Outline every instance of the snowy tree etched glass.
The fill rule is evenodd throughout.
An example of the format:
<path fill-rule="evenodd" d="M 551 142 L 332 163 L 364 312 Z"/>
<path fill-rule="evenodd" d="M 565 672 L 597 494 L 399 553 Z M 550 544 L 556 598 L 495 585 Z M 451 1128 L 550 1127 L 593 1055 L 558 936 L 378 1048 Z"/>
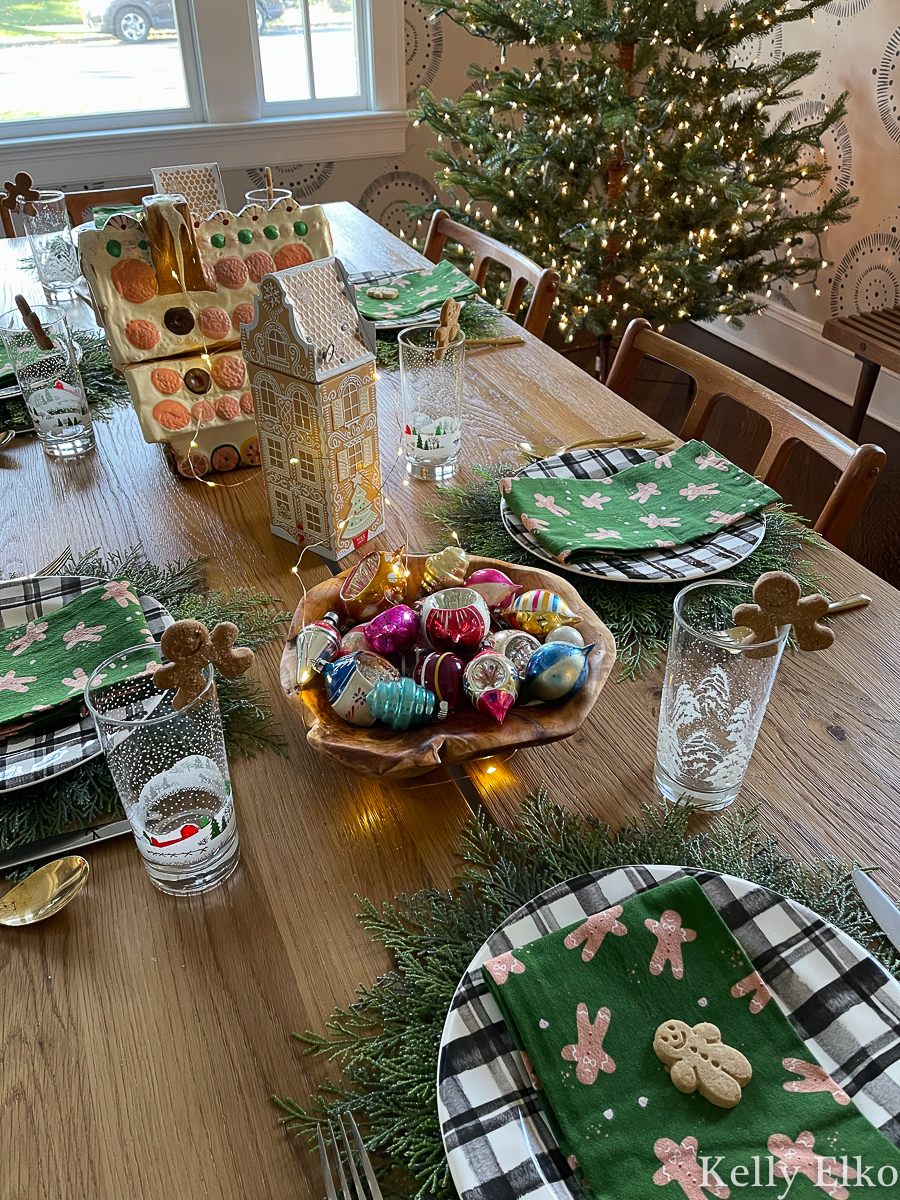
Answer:
<path fill-rule="evenodd" d="M 43 191 L 39 193 L 40 198 L 25 207 L 23 220 L 38 276 L 46 292 L 53 298 L 72 295 L 72 289 L 81 276 L 81 269 L 77 247 L 73 238 L 63 191 Z"/>
<path fill-rule="evenodd" d="M 465 336 L 461 331 L 444 347 L 435 343 L 435 326 L 422 325 L 403 330 L 398 337 L 403 411 L 403 449 L 407 473 L 418 479 L 446 479 L 454 474 L 460 451 L 465 355 Z"/>
<path fill-rule="evenodd" d="M 739 640 L 750 631 L 735 629 L 731 611 L 738 604 L 752 601 L 752 586 L 726 581 L 693 583 L 678 593 L 674 605 L 674 620 L 668 651 L 660 712 L 654 781 L 665 799 L 675 802 L 684 799 L 714 811 L 726 807 L 736 798 L 749 764 L 790 627 L 782 626 L 769 654 L 760 658 Z"/>

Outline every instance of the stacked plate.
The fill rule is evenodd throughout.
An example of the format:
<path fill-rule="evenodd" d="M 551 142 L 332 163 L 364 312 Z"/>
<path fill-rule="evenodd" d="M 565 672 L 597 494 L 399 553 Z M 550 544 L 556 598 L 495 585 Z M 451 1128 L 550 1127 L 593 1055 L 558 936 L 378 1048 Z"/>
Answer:
<path fill-rule="evenodd" d="M 582 576 L 619 582 L 666 583 L 691 580 L 719 574 L 732 568 L 755 550 L 762 541 L 767 526 L 762 511 L 749 515 L 733 525 L 685 544 L 618 555 L 608 554 L 576 563 L 559 563 L 524 526 L 518 517 L 501 497 L 501 519 L 510 536 L 533 555 L 546 561 L 554 571 L 564 570 Z M 543 459 L 521 469 L 516 477 L 539 479 L 603 479 L 658 456 L 654 451 L 623 447 L 604 450 L 582 449 Z"/>

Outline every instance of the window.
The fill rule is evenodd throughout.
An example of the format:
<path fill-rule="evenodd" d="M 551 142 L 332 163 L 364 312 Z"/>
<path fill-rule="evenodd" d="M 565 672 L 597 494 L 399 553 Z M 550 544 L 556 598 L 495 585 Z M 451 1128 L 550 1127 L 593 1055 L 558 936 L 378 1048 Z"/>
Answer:
<path fill-rule="evenodd" d="M 314 406 L 309 399 L 302 397 L 295 397 L 293 401 L 294 419 L 297 426 L 302 429 L 308 431 L 314 431 L 315 410 Z"/>
<path fill-rule="evenodd" d="M 147 0 L 16 0 L 15 4 L 0 4 L 0 33 L 28 34 L 20 40 L 4 37 L 0 43 L 0 164 L 8 179 L 25 164 L 41 186 L 64 181 L 145 182 L 151 166 L 216 160 L 224 171 L 262 162 L 335 160 L 402 154 L 406 138 L 403 0 Z M 58 37 L 58 26 L 67 21 L 72 30 Z"/>
<path fill-rule="evenodd" d="M 321 507 L 308 501 L 304 501 L 304 528 L 309 532 L 315 534 L 320 534 L 324 533 L 323 515 Z"/>
<path fill-rule="evenodd" d="M 274 437 L 270 435 L 266 435 L 264 442 L 268 452 L 268 464 L 273 470 L 284 471 L 286 467 L 286 460 L 285 447 L 282 439 Z"/>
<path fill-rule="evenodd" d="M 292 517 L 292 499 L 290 493 L 278 488 L 273 488 L 273 499 L 276 512 L 276 516 L 284 520 L 290 520 Z"/>
<path fill-rule="evenodd" d="M 256 382 L 258 398 L 255 403 L 255 409 L 257 416 L 273 421 L 277 419 L 277 409 L 278 393 L 274 382 L 267 376 L 262 374 L 257 376 Z"/>
<path fill-rule="evenodd" d="M 349 473 L 351 478 L 355 477 L 363 466 L 363 448 L 360 441 L 348 447 L 348 453 Z"/>
<path fill-rule="evenodd" d="M 350 423 L 358 419 L 360 415 L 359 394 L 357 390 L 352 391 L 344 394 L 343 399 L 343 419 L 345 425 Z"/>
<path fill-rule="evenodd" d="M 309 452 L 297 450 L 296 455 L 298 476 L 301 480 L 311 482 L 316 482 L 318 473 L 315 459 Z"/>

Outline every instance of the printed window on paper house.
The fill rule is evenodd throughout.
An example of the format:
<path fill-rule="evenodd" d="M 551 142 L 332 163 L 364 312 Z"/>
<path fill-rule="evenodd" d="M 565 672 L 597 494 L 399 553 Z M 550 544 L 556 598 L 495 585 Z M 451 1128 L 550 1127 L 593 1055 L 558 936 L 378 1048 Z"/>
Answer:
<path fill-rule="evenodd" d="M 277 420 L 277 412 L 278 392 L 273 382 L 264 376 L 260 376 L 257 380 L 257 392 L 258 398 L 255 402 L 255 409 L 257 416 L 272 421 Z"/>
<path fill-rule="evenodd" d="M 355 390 L 347 393 L 343 396 L 343 420 L 345 425 L 351 423 L 359 418 L 360 414 L 359 391 Z"/>
<path fill-rule="evenodd" d="M 270 466 L 274 469 L 280 471 L 284 471 L 287 465 L 285 449 L 283 442 L 277 438 L 270 436 L 268 438 L 268 451 Z"/>
<path fill-rule="evenodd" d="M 324 531 L 323 513 L 321 509 L 318 505 L 307 502 L 304 505 L 304 527 L 308 532 L 321 535 Z"/>
<path fill-rule="evenodd" d="M 298 427 L 306 431 L 311 431 L 314 429 L 315 411 L 313 404 L 307 399 L 302 397 L 295 397 L 293 401 L 294 420 Z"/>
<path fill-rule="evenodd" d="M 362 467 L 364 463 L 364 454 L 362 442 L 357 442 L 348 448 L 348 459 L 349 473 L 351 478 L 355 477 Z"/>
<path fill-rule="evenodd" d="M 302 481 L 315 482 L 318 476 L 316 461 L 310 453 L 303 451 L 296 451 L 297 465 L 297 474 Z"/>
<path fill-rule="evenodd" d="M 370 0 L 296 0 L 292 5 L 282 7 L 282 0 L 255 0 L 258 14 L 266 7 L 279 12 L 277 20 L 262 22 L 257 14 L 257 46 L 265 109 L 271 114 L 309 109 L 321 112 L 368 108 L 369 86 L 368 56 L 365 51 Z"/>
<path fill-rule="evenodd" d="M 274 488 L 272 494 L 277 515 L 283 520 L 289 520 L 292 512 L 292 499 L 290 493 L 278 488 Z"/>

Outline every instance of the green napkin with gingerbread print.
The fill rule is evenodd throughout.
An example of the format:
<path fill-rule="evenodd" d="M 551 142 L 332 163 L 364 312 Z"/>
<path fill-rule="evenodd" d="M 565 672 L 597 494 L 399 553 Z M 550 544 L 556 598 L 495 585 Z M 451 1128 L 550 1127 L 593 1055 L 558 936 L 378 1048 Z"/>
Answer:
<path fill-rule="evenodd" d="M 864 1117 L 814 1059 L 695 880 L 684 877 L 487 962 L 482 973 L 520 1051 L 561 1148 L 587 1193 L 596 1200 L 704 1200 L 741 1194 L 733 1189 L 751 1185 L 748 1196 L 781 1197 L 791 1179 L 790 1197 L 801 1200 L 845 1199 L 842 1156 L 847 1156 L 849 1187 L 856 1188 L 857 1156 L 871 1179 L 900 1180 L 900 1152 Z M 723 1043 L 741 1052 L 750 1062 L 753 1075 L 733 1108 L 719 1108 L 697 1092 L 686 1094 L 676 1088 L 652 1045 L 658 1026 L 670 1021 L 717 1026 Z M 900 1188 L 878 1186 L 872 1195 L 898 1196 Z M 716 1044 L 705 1030 L 710 1039 L 710 1059 L 716 1062 Z"/>
<path fill-rule="evenodd" d="M 540 544 L 559 562 L 579 561 L 598 553 L 617 553 L 681 545 L 735 523 L 764 506 L 780 499 L 775 491 L 695 439 L 675 450 L 602 479 L 553 478 L 537 479 L 517 476 L 499 481 L 507 503 Z"/>
<path fill-rule="evenodd" d="M 112 580 L 89 589 L 71 603 L 19 626 L 0 630 L 0 736 L 7 736 L 31 718 L 81 699 L 88 678 L 101 662 L 125 649 L 145 642 L 154 643 L 137 596 L 127 580 Z M 159 657 L 148 651 L 148 661 Z"/>
<path fill-rule="evenodd" d="M 401 319 L 426 313 L 435 308 L 439 308 L 447 298 L 461 299 L 478 291 L 478 285 L 452 264 L 445 260 L 423 271 L 412 271 L 399 275 L 387 283 L 378 285 L 362 284 L 355 289 L 359 314 L 371 320 Z M 379 299 L 367 296 L 368 291 L 376 288 L 392 288 L 398 292 L 397 298 L 389 299 Z"/>

